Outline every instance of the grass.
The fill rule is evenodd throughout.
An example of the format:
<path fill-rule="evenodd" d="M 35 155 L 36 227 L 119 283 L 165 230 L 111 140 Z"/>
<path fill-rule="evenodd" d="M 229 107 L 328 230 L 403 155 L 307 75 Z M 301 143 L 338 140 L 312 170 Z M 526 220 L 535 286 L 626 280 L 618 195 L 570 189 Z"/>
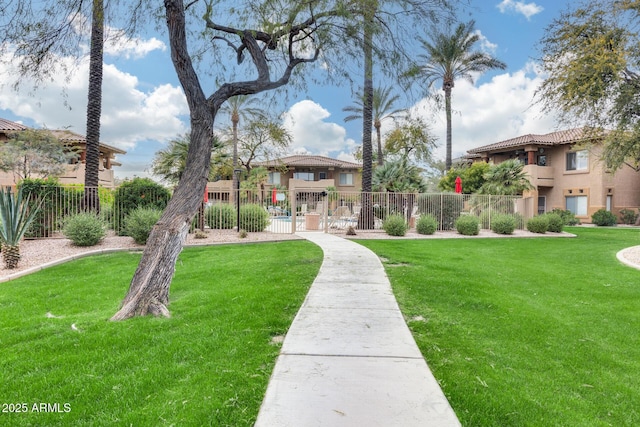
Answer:
<path fill-rule="evenodd" d="M 402 241 L 360 241 L 383 258 L 397 299 L 422 352 L 464 426 L 640 426 L 640 271 L 619 264 L 614 255 L 619 249 L 640 244 L 640 232 L 636 229 L 569 228 L 578 238 L 469 239 Z"/>
<path fill-rule="evenodd" d="M 0 284 L 0 405 L 0 425 L 113 425 L 248 426 L 253 425 L 279 350 L 271 341 L 274 336 L 285 334 L 318 271 L 322 258 L 322 250 L 306 241 L 297 242 L 232 245 L 184 249 L 179 259 L 171 290 L 171 319 L 138 318 L 116 323 L 108 321 L 124 296 L 140 256 L 136 253 L 120 253 L 87 258 L 59 266 L 10 282 Z M 28 413 L 5 413 L 16 407 L 9 404 L 27 404 Z M 40 403 L 50 404 L 43 409 L 58 411 L 53 413 L 35 412 Z"/>

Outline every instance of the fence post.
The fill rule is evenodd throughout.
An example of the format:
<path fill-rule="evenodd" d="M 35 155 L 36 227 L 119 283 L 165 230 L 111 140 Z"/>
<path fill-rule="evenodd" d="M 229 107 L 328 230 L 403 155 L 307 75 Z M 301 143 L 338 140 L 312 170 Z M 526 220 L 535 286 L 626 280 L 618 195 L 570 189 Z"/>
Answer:
<path fill-rule="evenodd" d="M 295 234 L 295 233 L 297 229 L 297 198 L 296 190 L 289 190 L 288 193 L 289 193 L 289 197 L 291 208 L 291 234 Z"/>

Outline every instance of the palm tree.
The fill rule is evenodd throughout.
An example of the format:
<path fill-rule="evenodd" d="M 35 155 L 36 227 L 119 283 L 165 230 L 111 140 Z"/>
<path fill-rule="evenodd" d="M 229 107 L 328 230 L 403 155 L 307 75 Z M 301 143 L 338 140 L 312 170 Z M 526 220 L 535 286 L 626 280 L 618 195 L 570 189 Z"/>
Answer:
<path fill-rule="evenodd" d="M 484 174 L 485 182 L 479 190 L 479 194 L 506 195 L 518 195 L 525 191 L 535 189 L 524 170 L 524 164 L 516 159 L 511 159 L 488 168 L 490 169 Z"/>
<path fill-rule="evenodd" d="M 382 122 L 389 119 L 395 119 L 406 111 L 405 109 L 394 109 L 394 105 L 400 98 L 399 94 L 391 96 L 391 87 L 377 87 L 373 92 L 372 106 L 373 122 L 373 126 L 376 130 L 377 144 L 377 161 L 378 165 L 384 164 L 381 135 L 381 130 Z M 363 116 L 363 110 L 364 100 L 361 98 L 356 101 L 354 105 L 344 107 L 343 111 L 352 113 L 344 118 L 345 122 L 356 120 L 362 120 Z"/>
<path fill-rule="evenodd" d="M 425 78 L 428 88 L 441 79 L 443 83 L 443 90 L 445 94 L 445 107 L 447 127 L 446 142 L 446 155 L 445 164 L 446 170 L 450 170 L 452 161 L 451 112 L 451 95 L 455 80 L 462 77 L 473 83 L 473 73 L 481 73 L 493 69 L 506 69 L 506 64 L 486 53 L 472 50 L 474 46 L 480 39 L 480 35 L 474 32 L 475 21 L 471 20 L 467 23 L 460 23 L 453 33 L 436 32 L 433 36 L 431 41 L 422 40 L 422 45 L 426 53 L 419 56 L 422 64 L 417 73 L 419 77 Z"/>
<path fill-rule="evenodd" d="M 177 185 L 185 169 L 190 140 L 190 133 L 184 135 L 170 140 L 167 147 L 155 153 L 151 166 L 151 171 L 153 174 L 161 177 L 166 181 L 173 185 Z M 228 159 L 226 155 L 221 151 L 222 146 L 214 136 L 214 141 L 212 146 L 211 167 L 210 165 L 209 181 L 213 181 L 220 168 Z"/>
<path fill-rule="evenodd" d="M 232 125 L 233 153 L 232 158 L 233 171 L 238 170 L 238 126 L 241 118 L 246 120 L 250 117 L 262 117 L 266 114 L 262 109 L 253 107 L 251 106 L 259 100 L 256 98 L 251 98 L 246 95 L 240 95 L 229 98 L 228 100 L 220 109 L 221 112 L 229 114 Z M 233 175 L 233 189 L 237 188 L 237 176 L 235 172 Z"/>
<path fill-rule="evenodd" d="M 99 156 L 100 124 L 102 95 L 104 30 L 104 7 L 103 0 L 93 0 L 90 49 L 90 63 L 88 90 L 86 141 L 85 178 L 85 209 L 99 212 L 100 208 L 98 195 L 99 175 Z"/>

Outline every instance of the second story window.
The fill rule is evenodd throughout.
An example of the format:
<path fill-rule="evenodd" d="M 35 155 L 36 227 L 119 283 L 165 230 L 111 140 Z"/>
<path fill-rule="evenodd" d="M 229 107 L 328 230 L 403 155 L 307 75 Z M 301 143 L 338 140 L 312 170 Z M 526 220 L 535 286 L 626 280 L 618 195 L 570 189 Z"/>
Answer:
<path fill-rule="evenodd" d="M 587 150 L 579 150 L 581 151 L 568 152 L 566 156 L 566 170 L 569 171 L 583 170 L 587 170 L 588 166 L 588 154 Z"/>
<path fill-rule="evenodd" d="M 278 172 L 269 172 L 268 180 L 268 184 L 278 185 L 281 184 L 280 177 L 280 173 Z"/>
<path fill-rule="evenodd" d="M 354 185 L 353 182 L 353 174 L 351 173 L 340 173 L 339 180 L 339 185 Z"/>
<path fill-rule="evenodd" d="M 308 181 L 314 181 L 314 173 L 312 172 L 294 172 L 294 179 L 298 179 Z"/>

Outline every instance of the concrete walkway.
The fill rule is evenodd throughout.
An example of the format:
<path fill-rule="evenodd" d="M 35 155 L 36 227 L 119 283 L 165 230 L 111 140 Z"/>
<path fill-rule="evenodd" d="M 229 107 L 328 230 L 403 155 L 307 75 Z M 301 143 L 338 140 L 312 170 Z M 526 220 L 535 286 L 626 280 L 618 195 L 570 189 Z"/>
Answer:
<path fill-rule="evenodd" d="M 286 336 L 255 425 L 259 427 L 304 427 L 311 426 L 334 427 L 346 426 L 361 427 L 461 426 L 457 418 L 424 360 L 401 314 L 382 265 L 376 255 L 364 247 L 345 239 L 320 232 L 301 232 L 297 234 L 320 246 L 324 252 L 324 261 L 303 305 Z"/>

